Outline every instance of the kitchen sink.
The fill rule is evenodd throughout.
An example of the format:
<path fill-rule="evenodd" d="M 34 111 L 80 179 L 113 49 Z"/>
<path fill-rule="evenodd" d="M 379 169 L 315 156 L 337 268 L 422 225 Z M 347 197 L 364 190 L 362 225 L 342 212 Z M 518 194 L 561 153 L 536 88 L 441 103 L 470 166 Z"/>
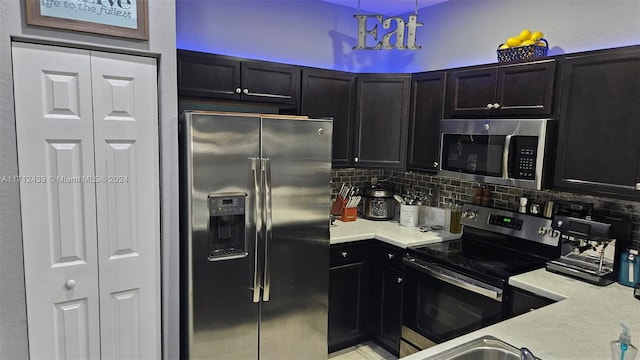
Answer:
<path fill-rule="evenodd" d="M 499 339 L 492 336 L 484 336 L 460 345 L 454 348 L 447 350 L 425 359 L 426 360 L 512 360 L 520 360 L 520 349 L 513 346 Z"/>

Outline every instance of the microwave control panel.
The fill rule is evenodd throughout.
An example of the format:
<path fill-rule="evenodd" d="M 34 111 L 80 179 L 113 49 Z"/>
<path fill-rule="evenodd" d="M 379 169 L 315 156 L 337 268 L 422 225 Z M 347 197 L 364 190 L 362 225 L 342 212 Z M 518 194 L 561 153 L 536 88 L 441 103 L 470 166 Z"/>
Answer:
<path fill-rule="evenodd" d="M 511 141 L 515 142 L 513 150 L 515 153 L 515 166 L 512 174 L 509 174 L 514 178 L 521 179 L 534 180 L 536 173 L 537 147 L 537 137 L 533 136 L 517 136 Z"/>

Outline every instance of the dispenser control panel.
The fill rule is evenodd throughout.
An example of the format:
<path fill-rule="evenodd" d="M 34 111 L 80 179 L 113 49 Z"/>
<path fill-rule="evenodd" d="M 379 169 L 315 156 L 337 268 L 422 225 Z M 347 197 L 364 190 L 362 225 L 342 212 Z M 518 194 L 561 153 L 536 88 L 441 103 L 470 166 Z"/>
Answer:
<path fill-rule="evenodd" d="M 245 210 L 245 200 L 246 196 L 245 194 L 225 195 L 218 194 L 214 196 L 210 195 L 208 199 L 209 204 L 209 215 L 212 216 L 235 215 L 239 215 L 244 214 Z"/>

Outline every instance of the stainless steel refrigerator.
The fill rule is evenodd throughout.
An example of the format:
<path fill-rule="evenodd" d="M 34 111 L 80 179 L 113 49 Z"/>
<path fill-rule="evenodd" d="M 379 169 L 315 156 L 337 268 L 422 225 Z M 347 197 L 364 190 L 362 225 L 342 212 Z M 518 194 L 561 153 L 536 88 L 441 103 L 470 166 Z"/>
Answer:
<path fill-rule="evenodd" d="M 181 255 L 181 285 L 182 357 L 195 359 L 327 359 L 327 322 L 328 294 L 330 186 L 332 121 L 270 115 L 198 112 L 183 113 L 179 119 L 180 133 Z"/>

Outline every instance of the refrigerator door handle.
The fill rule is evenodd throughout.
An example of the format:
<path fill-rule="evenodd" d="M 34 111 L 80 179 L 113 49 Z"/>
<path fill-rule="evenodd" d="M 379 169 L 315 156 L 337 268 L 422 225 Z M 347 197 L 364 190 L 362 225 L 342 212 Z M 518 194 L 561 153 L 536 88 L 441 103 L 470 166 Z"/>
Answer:
<path fill-rule="evenodd" d="M 262 167 L 264 183 L 264 220 L 265 224 L 264 257 L 264 268 L 263 297 L 263 301 L 269 301 L 270 295 L 270 246 L 272 238 L 272 210 L 271 177 L 270 158 L 262 158 Z"/>
<path fill-rule="evenodd" d="M 250 157 L 254 184 L 254 199 L 255 203 L 254 210 L 255 226 L 254 233 L 255 231 L 254 259 L 253 291 L 252 301 L 256 303 L 260 302 L 260 288 L 261 270 L 259 266 L 259 254 L 258 249 L 262 225 L 262 197 L 261 188 L 258 177 L 259 165 L 259 159 L 254 157 Z"/>

